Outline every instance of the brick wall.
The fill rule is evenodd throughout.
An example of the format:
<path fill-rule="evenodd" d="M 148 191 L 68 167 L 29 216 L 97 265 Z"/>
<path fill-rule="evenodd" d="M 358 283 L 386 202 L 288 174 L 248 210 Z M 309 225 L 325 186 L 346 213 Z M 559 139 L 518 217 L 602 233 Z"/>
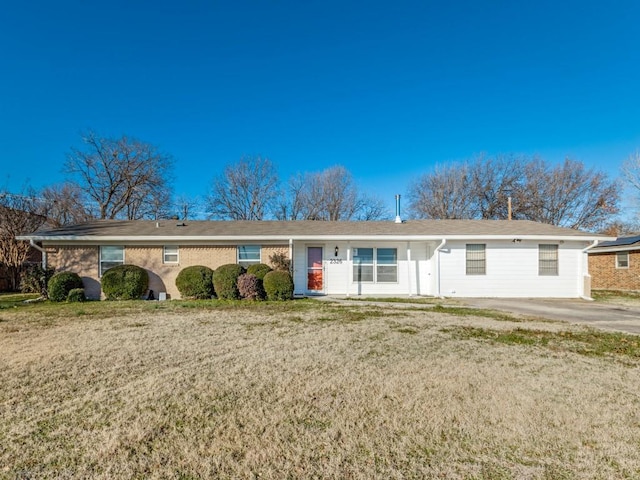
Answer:
<path fill-rule="evenodd" d="M 99 299 L 101 296 L 101 288 L 99 280 L 99 246 L 91 247 L 60 246 L 56 247 L 46 247 L 47 255 L 47 262 L 49 266 L 53 267 L 58 271 L 69 271 L 77 273 L 82 278 L 87 298 L 94 299 Z"/>
<path fill-rule="evenodd" d="M 181 298 L 175 284 L 175 280 L 179 272 L 187 266 L 198 265 L 208 266 L 214 270 L 221 265 L 237 263 L 237 248 L 234 244 L 229 246 L 179 246 L 179 262 L 175 264 L 165 264 L 163 256 L 163 246 L 125 246 L 125 263 L 137 265 L 146 269 L 149 274 L 149 287 L 158 299 L 158 292 L 166 292 L 169 298 Z M 47 247 L 49 265 L 60 271 L 72 271 L 78 273 L 83 280 L 86 294 L 88 298 L 97 299 L 101 298 L 101 290 L 99 274 L 99 246 L 78 247 L 74 246 L 62 246 L 52 247 Z M 262 261 L 268 264 L 270 255 L 277 252 L 288 255 L 288 245 L 262 246 Z"/>
<path fill-rule="evenodd" d="M 640 290 L 640 251 L 629 252 L 629 268 L 623 269 L 616 268 L 616 252 L 589 253 L 589 272 L 592 278 L 592 289 L 631 290 Z"/>

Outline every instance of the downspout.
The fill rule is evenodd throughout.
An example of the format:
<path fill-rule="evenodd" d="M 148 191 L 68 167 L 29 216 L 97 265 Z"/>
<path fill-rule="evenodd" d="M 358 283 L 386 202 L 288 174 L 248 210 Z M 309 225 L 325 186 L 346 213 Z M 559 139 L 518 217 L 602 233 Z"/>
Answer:
<path fill-rule="evenodd" d="M 42 253 L 42 267 L 45 271 L 47 268 L 47 253 L 43 248 L 36 244 L 34 240 L 30 238 L 29 243 L 30 241 L 30 246 L 34 248 Z"/>
<path fill-rule="evenodd" d="M 582 255 L 581 259 L 582 271 L 583 276 L 582 279 L 582 294 L 579 298 L 590 301 L 594 301 L 592 297 L 584 295 L 584 286 L 585 278 L 587 277 L 591 278 L 591 277 L 588 271 L 588 251 L 595 247 L 599 244 L 599 240 L 594 240 L 593 243 L 582 250 Z M 586 259 L 586 273 L 585 270 L 585 257 Z"/>
<path fill-rule="evenodd" d="M 439 253 L 442 248 L 446 245 L 446 239 L 443 239 L 439 246 L 434 250 L 434 256 L 436 260 L 436 270 L 435 268 L 436 277 L 435 281 L 436 287 L 436 292 L 435 297 L 443 298 L 440 291 L 440 258 Z"/>
<path fill-rule="evenodd" d="M 295 291 L 295 276 L 294 272 L 293 255 L 293 240 L 291 237 L 289 240 L 289 252 L 290 268 L 290 272 L 291 276 L 294 281 L 294 293 Z"/>

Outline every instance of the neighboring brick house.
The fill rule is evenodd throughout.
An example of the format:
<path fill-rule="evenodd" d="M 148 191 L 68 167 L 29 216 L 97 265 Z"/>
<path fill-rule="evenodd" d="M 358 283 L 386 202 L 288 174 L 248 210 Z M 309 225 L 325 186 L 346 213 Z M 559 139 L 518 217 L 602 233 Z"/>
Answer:
<path fill-rule="evenodd" d="M 640 291 L 640 235 L 621 237 L 613 241 L 603 242 L 589 251 L 589 272 L 592 277 L 592 289 Z"/>

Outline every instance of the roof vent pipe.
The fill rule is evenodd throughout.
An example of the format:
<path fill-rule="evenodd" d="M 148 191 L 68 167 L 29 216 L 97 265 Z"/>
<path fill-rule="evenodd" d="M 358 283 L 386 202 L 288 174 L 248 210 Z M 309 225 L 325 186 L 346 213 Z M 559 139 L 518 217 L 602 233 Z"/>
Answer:
<path fill-rule="evenodd" d="M 397 194 L 395 197 L 396 203 L 396 212 L 395 223 L 402 223 L 402 220 L 400 214 L 400 201 L 401 195 Z"/>

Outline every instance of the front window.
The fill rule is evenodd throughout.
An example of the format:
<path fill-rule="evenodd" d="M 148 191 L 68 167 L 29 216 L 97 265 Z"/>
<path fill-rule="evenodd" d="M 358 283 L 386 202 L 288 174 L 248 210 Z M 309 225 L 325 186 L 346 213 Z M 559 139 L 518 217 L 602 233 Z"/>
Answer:
<path fill-rule="evenodd" d="M 627 252 L 617 252 L 616 255 L 616 268 L 621 269 L 625 269 L 629 268 L 629 253 Z"/>
<path fill-rule="evenodd" d="M 110 268 L 120 265 L 124 264 L 124 246 L 100 246 L 100 256 L 99 273 L 100 277 Z"/>
<path fill-rule="evenodd" d="M 466 275 L 486 275 L 486 244 L 466 244 Z"/>
<path fill-rule="evenodd" d="M 539 244 L 539 275 L 558 275 L 558 245 L 552 244 Z"/>
<path fill-rule="evenodd" d="M 367 283 L 390 283 L 397 282 L 397 249 L 393 248 L 353 248 L 353 278 L 354 282 Z"/>
<path fill-rule="evenodd" d="M 376 260 L 377 260 L 376 275 L 377 282 L 382 283 L 393 283 L 397 282 L 397 249 L 393 248 L 378 248 Z"/>
<path fill-rule="evenodd" d="M 242 246 L 238 246 L 238 263 L 245 268 L 253 264 L 257 264 L 261 262 L 261 249 L 260 245 L 244 245 Z"/>
<path fill-rule="evenodd" d="M 168 264 L 177 264 L 179 261 L 179 246 L 164 246 L 163 253 L 163 263 Z"/>
<path fill-rule="evenodd" d="M 373 267 L 374 261 L 373 252 L 373 248 L 354 248 L 353 253 L 353 278 L 355 282 L 373 282 Z"/>

